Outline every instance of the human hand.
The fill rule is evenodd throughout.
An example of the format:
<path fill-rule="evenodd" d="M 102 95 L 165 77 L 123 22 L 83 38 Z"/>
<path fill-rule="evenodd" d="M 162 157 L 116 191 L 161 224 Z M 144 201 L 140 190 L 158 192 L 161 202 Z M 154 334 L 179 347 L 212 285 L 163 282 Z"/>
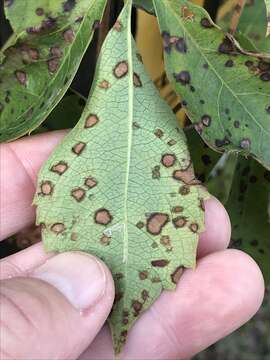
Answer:
<path fill-rule="evenodd" d="M 102 262 L 89 255 L 81 253 L 45 254 L 40 243 L 4 259 L 0 262 L 1 294 L 1 359 L 45 360 L 60 359 L 100 360 L 113 359 L 112 345 L 109 330 L 104 323 L 111 309 L 114 296 L 114 287 L 110 272 Z M 165 291 L 149 310 L 144 313 L 131 330 L 121 359 L 164 360 L 189 358 L 233 331 L 251 318 L 261 304 L 264 293 L 264 283 L 260 270 L 252 259 L 242 252 L 235 250 L 226 250 L 230 237 L 230 224 L 227 213 L 219 202 L 213 198 L 206 202 L 206 231 L 200 237 L 198 252 L 198 262 L 196 270 L 185 270 L 175 292 Z M 61 131 L 22 139 L 12 143 L 1 145 L 0 200 L 1 221 L 0 236 L 1 240 L 34 222 L 35 210 L 31 205 L 35 189 L 37 171 L 66 132 Z"/>

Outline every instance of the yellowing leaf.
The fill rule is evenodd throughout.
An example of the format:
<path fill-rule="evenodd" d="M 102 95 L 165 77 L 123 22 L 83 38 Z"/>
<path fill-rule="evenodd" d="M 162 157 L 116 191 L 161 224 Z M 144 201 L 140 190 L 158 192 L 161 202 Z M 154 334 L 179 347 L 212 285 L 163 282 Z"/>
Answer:
<path fill-rule="evenodd" d="M 202 200 L 208 196 L 206 192 L 194 177 L 193 170 L 184 135 L 178 126 L 174 115 L 166 103 L 159 96 L 153 84 L 146 74 L 131 34 L 131 2 L 127 1 L 120 17 L 106 39 L 102 48 L 89 100 L 79 122 L 47 161 L 40 173 L 35 201 L 37 207 L 37 222 L 41 224 L 44 243 L 47 250 L 53 251 L 82 250 L 95 254 L 104 260 L 112 271 L 116 284 L 116 294 L 115 303 L 109 321 L 112 329 L 115 351 L 119 353 L 126 340 L 128 331 L 139 315 L 151 305 L 161 293 L 162 289 L 174 289 L 180 277 L 184 267 L 194 267 L 199 233 L 204 230 L 204 216 Z"/>

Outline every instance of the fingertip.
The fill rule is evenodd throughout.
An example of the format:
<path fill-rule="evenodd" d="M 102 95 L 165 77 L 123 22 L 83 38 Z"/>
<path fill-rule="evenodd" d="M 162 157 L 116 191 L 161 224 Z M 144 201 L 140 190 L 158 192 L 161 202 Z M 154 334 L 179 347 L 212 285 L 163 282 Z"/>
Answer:
<path fill-rule="evenodd" d="M 227 248 L 230 242 L 231 232 L 231 225 L 229 216 L 226 210 L 222 204 L 219 200 L 212 196 L 211 198 L 205 201 L 205 231 L 200 236 L 198 248 L 198 258 L 200 258 L 214 252 L 223 250 Z"/>

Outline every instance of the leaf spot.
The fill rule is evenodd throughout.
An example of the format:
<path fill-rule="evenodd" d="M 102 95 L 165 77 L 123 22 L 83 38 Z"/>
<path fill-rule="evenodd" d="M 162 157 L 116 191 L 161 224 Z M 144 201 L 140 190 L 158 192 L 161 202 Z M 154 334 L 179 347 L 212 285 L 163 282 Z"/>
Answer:
<path fill-rule="evenodd" d="M 102 208 L 98 210 L 97 210 L 94 216 L 94 219 L 96 223 L 101 225 L 105 225 L 109 224 L 112 220 L 112 217 L 110 213 L 107 209 Z"/>
<path fill-rule="evenodd" d="M 154 213 L 150 215 L 150 216 L 147 220 L 147 230 L 150 234 L 155 235 L 159 235 L 161 232 L 164 226 L 168 223 L 169 219 L 169 217 L 167 214 L 161 213 Z"/>
<path fill-rule="evenodd" d="M 66 162 L 62 161 L 59 162 L 55 165 L 52 166 L 50 170 L 53 172 L 57 173 L 58 175 L 62 175 L 68 168 L 68 166 Z"/>
<path fill-rule="evenodd" d="M 122 78 L 127 75 L 128 71 L 128 65 L 127 61 L 122 61 L 118 63 L 115 67 L 113 71 L 114 74 L 117 79 L 118 77 L 118 79 Z"/>
<path fill-rule="evenodd" d="M 71 195 L 77 202 L 81 202 L 85 197 L 85 190 L 81 188 L 76 188 L 71 191 Z"/>
<path fill-rule="evenodd" d="M 72 147 L 72 152 L 77 155 L 81 155 L 81 154 L 85 148 L 86 146 L 86 144 L 82 142 L 80 142 L 78 143 Z"/>

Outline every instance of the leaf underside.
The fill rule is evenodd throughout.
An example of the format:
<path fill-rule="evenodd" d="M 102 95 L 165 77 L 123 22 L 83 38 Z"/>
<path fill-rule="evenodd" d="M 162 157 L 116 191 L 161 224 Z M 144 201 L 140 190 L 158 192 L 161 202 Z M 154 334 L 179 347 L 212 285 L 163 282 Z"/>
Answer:
<path fill-rule="evenodd" d="M 242 54 L 231 40 L 225 36 L 224 32 L 214 24 L 205 10 L 184 0 L 154 0 L 155 9 L 158 17 L 164 44 L 165 62 L 168 76 L 183 100 L 187 113 L 206 143 L 218 151 L 234 151 L 244 155 L 251 155 L 260 161 L 265 167 L 270 167 L 270 154 L 269 150 L 270 130 L 270 64 L 268 60 Z"/>
<path fill-rule="evenodd" d="M 124 9 L 120 17 L 104 42 L 89 100 L 78 124 L 66 137 L 62 143 L 51 156 L 40 172 L 37 193 L 34 201 L 37 206 L 37 223 L 42 225 L 42 234 L 46 249 L 52 251 L 81 250 L 95 254 L 106 262 L 113 274 L 116 285 L 116 294 L 115 303 L 109 320 L 112 330 L 115 350 L 118 354 L 126 340 L 128 330 L 141 313 L 155 301 L 163 289 L 174 289 L 184 267 L 194 267 L 199 233 L 204 230 L 204 222 L 203 201 L 208 195 L 195 178 L 183 131 L 178 126 L 174 115 L 168 106 L 159 96 L 157 91 L 145 72 L 131 35 L 130 24 L 131 2 L 127 1 Z"/>
<path fill-rule="evenodd" d="M 25 2 L 21 1 L 6 1 L 6 13 L 16 33 L 17 41 L 6 49 L 3 54 L 4 59 L 0 67 L 0 141 L 12 140 L 32 131 L 39 126 L 62 98 L 76 73 L 82 58 L 91 40 L 95 27 L 102 16 L 106 0 L 82 0 L 77 3 L 70 1 L 55 0 L 57 1 L 33 0 Z"/>

